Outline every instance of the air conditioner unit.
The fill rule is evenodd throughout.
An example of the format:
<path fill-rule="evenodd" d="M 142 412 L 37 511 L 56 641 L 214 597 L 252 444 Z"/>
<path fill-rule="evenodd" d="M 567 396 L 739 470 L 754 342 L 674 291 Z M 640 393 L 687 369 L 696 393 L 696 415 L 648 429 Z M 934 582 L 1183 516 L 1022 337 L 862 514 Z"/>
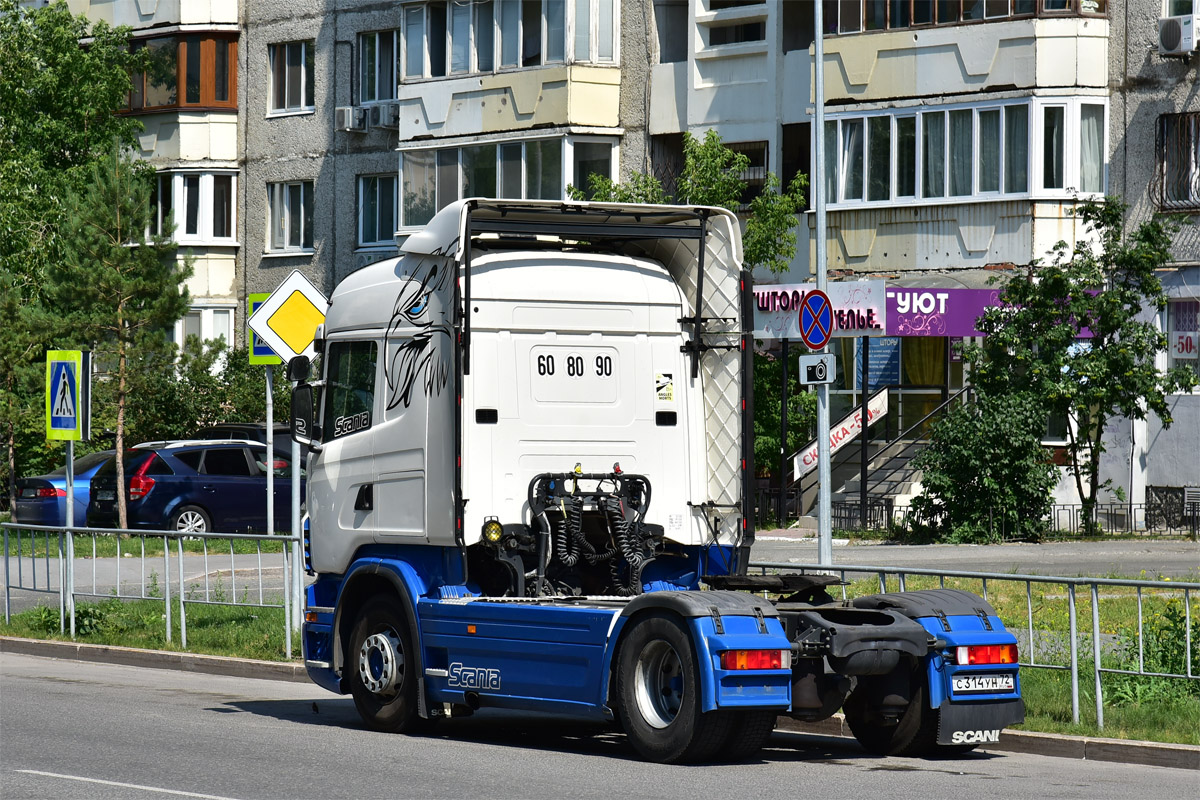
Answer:
<path fill-rule="evenodd" d="M 1179 16 L 1159 18 L 1158 51 L 1160 55 L 1169 56 L 1187 56 L 1197 49 L 1196 29 L 1197 23 L 1197 14 Z"/>
<path fill-rule="evenodd" d="M 387 128 L 394 129 L 398 128 L 398 106 L 393 103 L 385 103 L 387 104 L 374 105 L 369 107 L 369 120 L 372 128 Z"/>
<path fill-rule="evenodd" d="M 368 121 L 364 108 L 349 106 L 347 107 L 336 107 L 335 112 L 335 129 L 341 131 L 348 131 L 362 133 L 368 131 Z"/>

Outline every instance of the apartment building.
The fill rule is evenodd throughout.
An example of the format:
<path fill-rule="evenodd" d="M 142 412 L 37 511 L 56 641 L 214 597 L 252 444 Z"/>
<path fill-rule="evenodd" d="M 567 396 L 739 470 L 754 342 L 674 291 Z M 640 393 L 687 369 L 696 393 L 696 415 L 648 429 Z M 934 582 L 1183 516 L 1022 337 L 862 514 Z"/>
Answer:
<path fill-rule="evenodd" d="M 286 9 L 243 3 L 238 54 L 241 178 L 236 215 L 240 241 L 238 295 L 271 289 L 296 268 L 327 289 L 356 268 L 388 256 L 440 208 L 464 195 L 559 199 L 594 172 L 617 178 L 648 171 L 670 187 L 682 161 L 682 135 L 716 129 L 730 146 L 749 155 L 750 193 L 773 171 L 785 179 L 813 171 L 812 48 L 815 30 L 812 0 L 426 0 L 379 5 L 347 0 L 311 0 Z M 1131 221 L 1161 210 L 1199 212 L 1195 42 L 1164 40 L 1159 18 L 1196 19 L 1186 0 L 1126 0 L 824 0 L 828 272 L 834 280 L 879 279 L 887 282 L 891 335 L 872 344 L 872 360 L 886 366 L 877 379 L 903 385 L 902 424 L 917 419 L 943 396 L 970 381 L 957 354 L 959 341 L 976 334 L 952 308 L 973 308 L 992 288 L 990 280 L 1084 234 L 1069 210 L 1076 200 L 1120 193 L 1132 206 Z M 1154 421 L 1113 425 L 1105 473 L 1137 503 L 1164 486 L 1172 492 L 1200 484 L 1194 450 L 1200 418 L 1200 395 L 1173 397 L 1176 424 L 1164 434 Z M 1173 300 L 1158 321 L 1177 343 L 1163 363 L 1195 364 L 1198 243 L 1187 231 L 1164 278 Z M 843 373 L 834 392 L 836 411 L 857 401 L 855 338 L 836 341 Z M 811 213 L 801 221 L 809 234 L 786 277 L 759 275 L 763 281 L 804 281 L 811 277 L 815 237 Z"/>
<path fill-rule="evenodd" d="M 124 113 L 136 115 L 144 124 L 139 155 L 158 170 L 155 198 L 157 209 L 156 234 L 170 218 L 181 254 L 191 254 L 195 270 L 187 283 L 192 307 L 172 332 L 176 343 L 191 335 L 234 342 L 235 313 L 240 293 L 236 278 L 236 260 L 240 251 L 238 207 L 240 148 L 238 102 L 238 50 L 240 39 L 237 0 L 159 0 L 155 2 L 104 2 L 97 0 L 67 0 L 72 13 L 133 28 L 133 46 L 151 51 L 151 67 L 146 73 L 133 76 L 133 89 Z"/>
<path fill-rule="evenodd" d="M 280 7 L 248 2 L 243 9 L 242 108 L 244 119 L 244 292 L 271 290 L 296 268 L 327 290 L 353 270 L 396 253 L 396 243 L 426 223 L 438 209 L 460 197 L 476 195 L 523 198 L 564 198 L 568 184 L 583 184 L 590 172 L 616 176 L 624 143 L 637 139 L 639 124 L 622 125 L 622 7 L 618 0 L 445 0 L 386 4 L 330 0 Z"/>

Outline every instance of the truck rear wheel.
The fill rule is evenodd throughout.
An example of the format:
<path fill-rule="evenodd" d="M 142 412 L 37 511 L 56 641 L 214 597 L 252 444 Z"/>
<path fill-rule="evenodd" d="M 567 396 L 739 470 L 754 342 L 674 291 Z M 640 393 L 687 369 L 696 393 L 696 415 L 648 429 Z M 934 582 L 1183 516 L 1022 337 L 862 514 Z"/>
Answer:
<path fill-rule="evenodd" d="M 677 618 L 663 614 L 654 614 L 636 621 L 619 652 L 616 679 L 617 709 L 625 730 L 635 750 L 648 760 L 660 763 L 675 763 L 701 761 L 712 757 L 728 738 L 730 723 L 728 715 L 717 713 L 702 714 L 700 710 L 699 673 L 690 636 Z"/>
<path fill-rule="evenodd" d="M 911 701 L 895 722 L 883 718 L 869 703 L 866 690 L 860 685 L 847 699 L 843 708 L 847 724 L 857 741 L 868 751 L 877 755 L 900 756 L 918 756 L 930 754 L 937 749 L 936 742 L 938 719 L 938 710 L 927 707 L 927 690 L 923 671 L 917 670 L 912 677 Z"/>
<path fill-rule="evenodd" d="M 730 713 L 731 719 L 727 741 L 720 749 L 717 755 L 722 761 L 739 762 L 757 754 L 767 742 L 774 730 L 777 718 L 777 711 L 735 711 Z"/>
<path fill-rule="evenodd" d="M 417 683 L 412 632 L 407 615 L 397 599 L 380 597 L 368 601 L 361 610 L 350 637 L 351 650 L 346 661 L 350 688 L 357 710 L 368 727 L 382 732 L 404 732 L 412 729 L 417 720 Z"/>

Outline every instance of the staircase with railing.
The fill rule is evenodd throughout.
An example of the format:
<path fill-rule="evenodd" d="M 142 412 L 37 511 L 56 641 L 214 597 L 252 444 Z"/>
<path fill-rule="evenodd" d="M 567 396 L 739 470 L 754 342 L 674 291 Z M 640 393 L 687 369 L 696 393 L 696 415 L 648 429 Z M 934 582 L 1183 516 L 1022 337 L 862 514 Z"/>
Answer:
<path fill-rule="evenodd" d="M 948 397 L 916 422 L 892 437 L 885 416 L 871 422 L 867 428 L 867 463 L 865 493 L 862 481 L 862 448 L 860 440 L 838 450 L 831 458 L 830 485 L 838 488 L 831 492 L 835 528 L 885 527 L 892 519 L 892 507 L 896 503 L 906 504 L 920 481 L 920 472 L 911 466 L 911 460 L 928 445 L 931 427 L 957 405 L 974 402 L 974 391 L 967 387 Z M 799 477 L 788 476 L 787 517 L 810 515 L 817 501 L 819 488 L 819 472 L 815 469 Z M 899 392 L 901 387 L 893 385 L 881 388 L 879 392 Z M 812 448 L 815 440 L 792 456 Z"/>

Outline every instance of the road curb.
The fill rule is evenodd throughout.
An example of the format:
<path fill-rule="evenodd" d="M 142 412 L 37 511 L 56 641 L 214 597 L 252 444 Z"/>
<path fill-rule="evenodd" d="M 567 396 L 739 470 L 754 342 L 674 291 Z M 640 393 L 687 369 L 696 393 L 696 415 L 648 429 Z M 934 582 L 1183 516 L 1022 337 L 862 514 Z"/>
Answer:
<path fill-rule="evenodd" d="M 302 662 L 285 663 L 177 652 L 0 636 L 0 652 L 51 658 L 77 660 L 240 677 L 297 682 L 307 682 L 308 678 Z M 1033 732 L 1005 730 L 999 742 L 979 746 L 981 751 L 1027 753 L 1046 756 L 1200 770 L 1200 746 L 1072 736 Z M 839 713 L 830 719 L 814 723 L 804 723 L 782 716 L 778 718 L 776 731 L 839 738 L 853 738 Z"/>
<path fill-rule="evenodd" d="M 247 678 L 307 682 L 309 678 L 301 662 L 276 662 L 178 652 L 140 649 L 123 647 L 0 636 L 0 653 L 10 653 L 53 658 L 117 664 L 128 666 L 175 670 Z"/>
<path fill-rule="evenodd" d="M 1012 730 L 1002 732 L 999 742 L 980 745 L 979 751 L 1025 753 L 1045 756 L 1200 770 L 1200 746 L 1077 736 Z M 838 714 L 832 718 L 814 723 L 799 722 L 788 717 L 779 717 L 776 731 L 844 738 L 853 738 L 842 716 Z"/>

